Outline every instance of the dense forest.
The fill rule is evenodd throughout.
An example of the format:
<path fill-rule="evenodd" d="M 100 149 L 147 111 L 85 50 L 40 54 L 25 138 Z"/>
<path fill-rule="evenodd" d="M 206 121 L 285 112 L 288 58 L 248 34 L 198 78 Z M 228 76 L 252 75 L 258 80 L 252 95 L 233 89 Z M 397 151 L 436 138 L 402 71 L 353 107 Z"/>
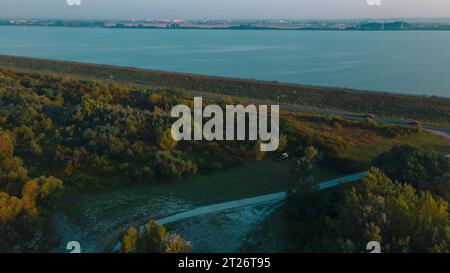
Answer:
<path fill-rule="evenodd" d="M 285 213 L 289 223 L 289 232 L 291 240 L 291 250 L 302 252 L 365 252 L 367 243 L 373 241 L 380 242 L 383 252 L 419 252 L 423 253 L 436 252 L 450 252 L 450 217 L 448 209 L 450 194 L 450 160 L 444 155 L 407 145 L 399 145 L 380 155 L 373 161 L 373 167 L 361 183 L 320 192 L 312 190 L 311 185 L 307 183 L 311 175 L 307 172 L 316 162 L 314 152 L 306 153 L 298 163 L 299 186 L 291 193 Z"/>
<path fill-rule="evenodd" d="M 66 191 L 86 192 L 140 183 L 152 183 L 163 180 L 176 180 L 182 177 L 234 166 L 255 157 L 256 143 L 225 143 L 220 146 L 216 143 L 198 142 L 180 143 L 179 148 L 171 138 L 168 113 L 172 107 L 180 102 L 177 93 L 166 91 L 151 93 L 146 90 L 129 89 L 97 82 L 84 82 L 69 78 L 58 78 L 37 74 L 24 74 L 1 71 L 0 78 L 0 232 L 1 250 L 34 251 L 43 247 L 45 229 L 48 225 L 49 217 L 63 190 L 63 184 Z"/>
<path fill-rule="evenodd" d="M 173 121 L 169 114 L 172 107 L 181 103 L 192 105 L 192 97 L 185 93 L 168 89 L 128 87 L 97 81 L 85 80 L 42 73 L 22 72 L 3 68 L 0 72 L 0 251 L 42 251 L 50 248 L 46 239 L 52 214 L 65 199 L 66 193 L 102 191 L 139 184 L 171 183 L 191 175 L 208 173 L 275 156 L 279 153 L 267 154 L 261 152 L 257 141 L 210 142 L 206 141 L 195 141 L 175 142 L 171 137 L 169 129 Z M 346 172 L 366 169 L 364 165 L 345 157 L 343 152 L 354 144 L 374 142 L 379 139 L 414 135 L 420 133 L 420 128 L 379 124 L 369 120 L 360 121 L 320 115 L 283 111 L 281 115 L 281 143 L 279 152 L 289 150 L 293 157 L 302 158 L 307 154 L 304 160 L 299 160 L 295 173 L 300 177 L 305 176 L 311 166 L 311 160 L 320 152 L 320 160 L 338 166 Z M 177 237 L 162 234 L 164 243 L 159 244 L 161 251 L 174 252 L 178 249 L 188 249 L 188 243 Z M 123 251 L 135 252 L 133 247 L 148 249 L 136 242 Z M 234 99 L 228 98 L 223 101 L 214 102 L 223 106 Z M 424 189 L 434 192 L 433 188 L 420 184 Z M 129 236 L 141 236 L 132 229 Z M 150 230 L 160 228 L 151 226 Z"/>

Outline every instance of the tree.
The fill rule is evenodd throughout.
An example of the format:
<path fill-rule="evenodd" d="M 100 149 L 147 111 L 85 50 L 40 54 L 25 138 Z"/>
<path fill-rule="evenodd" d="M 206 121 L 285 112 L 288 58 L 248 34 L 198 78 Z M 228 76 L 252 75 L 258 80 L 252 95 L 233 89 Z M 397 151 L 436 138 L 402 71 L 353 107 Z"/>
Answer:
<path fill-rule="evenodd" d="M 23 161 L 18 157 L 10 157 L 0 161 L 0 189 L 11 194 L 18 195 L 21 193 L 23 185 L 29 180 L 28 175 L 28 171 L 23 165 Z"/>
<path fill-rule="evenodd" d="M 164 116 L 165 115 L 163 110 L 157 107 L 156 106 L 152 113 L 151 124 L 151 131 L 153 134 L 152 136 L 158 141 L 158 137 L 162 136 L 164 133 L 164 129 L 167 128 L 166 125 L 166 120 Z"/>
<path fill-rule="evenodd" d="M 348 191 L 342 203 L 338 205 L 337 215 L 332 224 L 328 225 L 333 231 L 327 234 L 334 234 L 334 238 L 343 241 L 351 241 L 356 251 L 364 250 L 367 242 L 376 240 L 381 243 L 385 252 L 446 252 L 450 250 L 450 221 L 447 202 L 440 199 L 436 199 L 428 192 L 417 192 L 411 185 L 394 182 L 378 169 L 372 169 L 359 185 Z"/>
<path fill-rule="evenodd" d="M 191 247 L 191 243 L 181 238 L 182 237 L 177 234 L 175 234 L 171 236 L 166 244 L 164 252 L 167 253 L 187 253 Z"/>
<path fill-rule="evenodd" d="M 279 138 L 279 140 L 278 151 L 282 151 L 281 152 L 285 151 L 288 145 L 288 139 L 286 135 L 281 134 Z"/>
<path fill-rule="evenodd" d="M 255 160 L 259 161 L 263 159 L 265 155 L 265 151 L 264 153 L 261 149 L 261 141 L 256 141 L 253 150 Z"/>
<path fill-rule="evenodd" d="M 11 196 L 4 192 L 0 192 L 0 253 L 5 252 L 10 252 L 13 250 L 20 250 L 20 246 L 22 245 L 23 241 L 24 230 L 28 230 L 29 226 L 22 227 L 22 229 L 17 228 L 17 224 L 19 223 L 20 216 L 23 210 L 23 205 L 22 200 L 15 196 Z"/>
<path fill-rule="evenodd" d="M 173 149 L 177 144 L 177 141 L 174 140 L 171 133 L 171 130 L 167 130 L 158 138 L 159 146 L 162 150 L 169 150 Z"/>
<path fill-rule="evenodd" d="M 62 187 L 62 182 L 55 178 L 46 178 L 42 177 L 35 180 L 28 181 L 23 187 L 21 197 L 12 196 L 5 192 L 0 192 L 0 252 L 5 251 L 12 251 L 10 250 L 33 252 L 38 250 L 46 237 L 43 233 L 44 229 L 44 224 L 48 219 L 52 207 L 48 200 L 49 199 L 56 201 L 54 194 L 58 192 Z"/>
<path fill-rule="evenodd" d="M 14 150 L 14 144 L 15 140 L 13 136 L 8 132 L 4 131 L 0 129 L 0 160 L 2 160 L 9 157 L 12 157 Z"/>
<path fill-rule="evenodd" d="M 162 95 L 158 93 L 154 93 L 150 95 L 149 95 L 148 99 L 151 105 L 153 106 L 157 106 L 160 102 L 162 99 Z"/>
<path fill-rule="evenodd" d="M 445 174 L 444 175 L 435 177 L 430 183 L 431 188 L 435 194 L 440 196 L 449 202 L 450 200 L 450 172 L 449 172 Z"/>
<path fill-rule="evenodd" d="M 191 244 L 183 239 L 178 234 L 169 235 L 164 226 L 159 224 L 155 220 L 150 220 L 144 227 L 144 231 L 139 231 L 134 227 L 129 228 L 122 238 L 122 244 L 121 253 L 185 253 L 191 248 Z"/>
<path fill-rule="evenodd" d="M 42 176 L 36 179 L 40 187 L 39 192 L 39 197 L 38 204 L 43 210 L 43 212 L 47 212 L 51 210 L 57 203 L 60 199 L 62 195 L 64 187 L 63 181 L 52 176 L 48 177 Z"/>
<path fill-rule="evenodd" d="M 39 185 L 36 181 L 32 180 L 25 184 L 24 189 L 23 187 L 22 200 L 24 209 L 31 218 L 37 218 L 39 214 L 38 208 L 37 208 L 36 204 L 39 194 L 40 188 L 39 190 Z"/>
<path fill-rule="evenodd" d="M 122 250 L 121 248 L 122 253 L 137 253 L 138 251 L 137 245 L 139 236 L 139 234 L 138 230 L 134 227 L 130 227 L 124 235 L 122 239 Z"/>
<path fill-rule="evenodd" d="M 164 249 L 165 245 L 167 242 L 169 236 L 167 232 L 164 227 L 153 220 L 145 225 L 145 229 L 143 237 L 143 248 L 145 252 L 150 253 L 161 253 Z"/>
<path fill-rule="evenodd" d="M 18 198 L 14 196 L 10 196 L 10 195 L 4 192 L 0 192 L 0 225 L 2 225 L 11 221 L 15 219 L 21 212 L 23 208 L 23 201 Z"/>
<path fill-rule="evenodd" d="M 156 169 L 162 177 L 172 179 L 180 179 L 184 175 L 196 174 L 198 170 L 198 166 L 190 159 L 186 159 L 184 155 L 179 151 L 158 151 L 155 158 L 155 165 Z"/>
<path fill-rule="evenodd" d="M 406 145 L 394 146 L 391 150 L 384 153 L 377 157 L 374 161 L 374 165 L 385 173 L 389 178 L 411 184 L 415 188 L 419 190 L 428 191 L 441 196 L 449 196 L 450 180 L 449 181 L 450 169 L 450 160 L 442 155 L 432 152 L 423 150 L 414 146 Z"/>
<path fill-rule="evenodd" d="M 293 170 L 295 175 L 300 179 L 304 179 L 310 176 L 315 165 L 319 159 L 320 157 L 318 150 L 315 147 L 311 146 L 307 148 L 306 148 L 302 157 L 296 160 L 295 165 Z"/>
<path fill-rule="evenodd" d="M 224 96 L 223 99 L 223 103 L 226 105 L 233 105 L 234 103 L 234 101 L 232 97 L 230 96 Z"/>

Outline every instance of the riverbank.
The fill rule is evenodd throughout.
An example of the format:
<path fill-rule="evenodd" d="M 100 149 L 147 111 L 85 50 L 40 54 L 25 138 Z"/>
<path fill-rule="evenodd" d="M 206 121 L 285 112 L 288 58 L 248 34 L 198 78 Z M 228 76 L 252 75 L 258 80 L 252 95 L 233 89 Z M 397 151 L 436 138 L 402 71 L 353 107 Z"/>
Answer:
<path fill-rule="evenodd" d="M 450 98 L 431 96 L 422 96 L 366 91 L 343 88 L 322 87 L 283 83 L 208 76 L 125 67 L 91 64 L 0 55 L 0 68 L 7 69 L 47 72 L 55 73 L 62 76 L 74 76 L 86 79 L 93 79 L 128 85 L 138 85 L 150 88 L 159 89 L 163 88 L 180 90 L 190 92 L 204 92 L 221 95 L 237 97 L 245 97 L 275 101 L 279 103 L 286 103 L 317 107 L 357 113 L 372 113 L 377 115 L 391 118 L 414 119 L 443 124 L 450 125 Z"/>

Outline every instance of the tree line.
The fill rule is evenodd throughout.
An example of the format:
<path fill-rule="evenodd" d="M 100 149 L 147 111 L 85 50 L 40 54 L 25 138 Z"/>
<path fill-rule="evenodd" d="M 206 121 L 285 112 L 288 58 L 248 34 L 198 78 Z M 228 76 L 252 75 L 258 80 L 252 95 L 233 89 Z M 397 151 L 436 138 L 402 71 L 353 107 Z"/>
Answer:
<path fill-rule="evenodd" d="M 313 190 L 313 184 L 308 183 L 308 171 L 315 162 L 316 152 L 311 148 L 305 152 L 305 156 L 296 163 L 300 177 L 298 187 L 290 193 L 286 217 L 290 224 L 289 233 L 294 242 L 291 248 L 301 252 L 365 252 L 367 243 L 371 241 L 380 242 L 383 252 L 450 252 L 450 219 L 448 203 L 450 195 L 450 160 L 443 155 L 407 145 L 394 147 L 376 158 L 370 171 L 361 181 L 353 185 L 318 192 Z"/>

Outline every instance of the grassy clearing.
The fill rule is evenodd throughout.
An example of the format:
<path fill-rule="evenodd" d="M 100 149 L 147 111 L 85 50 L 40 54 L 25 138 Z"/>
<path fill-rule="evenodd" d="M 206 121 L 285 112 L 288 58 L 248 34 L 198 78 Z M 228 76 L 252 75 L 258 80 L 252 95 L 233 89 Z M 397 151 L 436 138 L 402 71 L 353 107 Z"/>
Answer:
<path fill-rule="evenodd" d="M 62 210 L 76 229 L 82 231 L 84 237 L 93 239 L 114 230 L 123 225 L 128 225 L 150 218 L 157 218 L 187 209 L 199 206 L 277 192 L 286 190 L 292 186 L 295 181 L 291 175 L 290 170 L 292 162 L 285 162 L 281 163 L 269 160 L 251 163 L 244 166 L 203 176 L 197 176 L 182 181 L 130 188 L 107 193 L 84 195 L 78 198 L 73 197 L 71 201 L 63 206 Z M 331 179 L 340 175 L 337 171 L 327 167 L 321 166 L 316 169 L 315 177 L 319 180 Z M 73 206 L 74 201 L 77 205 Z"/>
<path fill-rule="evenodd" d="M 345 157 L 351 158 L 360 161 L 369 166 L 373 159 L 383 152 L 388 151 L 392 147 L 396 145 L 407 144 L 423 148 L 429 150 L 433 150 L 437 152 L 446 153 L 444 154 L 450 153 L 450 146 L 446 140 L 441 137 L 425 131 L 423 131 L 416 135 L 415 135 L 392 139 L 385 139 L 379 140 L 373 143 L 356 145 L 348 149 L 344 154 Z"/>

